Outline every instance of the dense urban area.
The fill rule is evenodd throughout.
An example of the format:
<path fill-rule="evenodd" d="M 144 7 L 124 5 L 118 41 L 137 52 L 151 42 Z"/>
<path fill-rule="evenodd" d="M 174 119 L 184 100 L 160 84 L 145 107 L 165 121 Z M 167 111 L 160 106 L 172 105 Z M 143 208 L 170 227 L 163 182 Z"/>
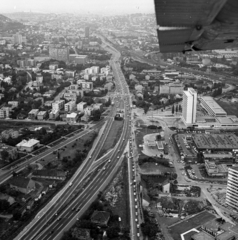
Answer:
<path fill-rule="evenodd" d="M 160 53 L 156 29 L 155 14 L 133 14 L 113 16 L 81 16 L 74 14 L 51 14 L 28 12 L 16 12 L 0 15 L 0 239 L 29 240 L 61 239 L 65 240 L 116 239 L 183 240 L 229 240 L 238 239 L 238 87 L 238 49 L 229 49 L 182 53 Z"/>

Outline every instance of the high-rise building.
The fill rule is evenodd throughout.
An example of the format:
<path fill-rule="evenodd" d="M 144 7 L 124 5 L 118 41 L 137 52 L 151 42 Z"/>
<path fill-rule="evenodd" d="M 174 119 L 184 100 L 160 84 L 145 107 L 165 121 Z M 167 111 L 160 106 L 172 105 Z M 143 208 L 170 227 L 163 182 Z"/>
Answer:
<path fill-rule="evenodd" d="M 182 115 L 183 121 L 187 124 L 191 124 L 195 123 L 196 119 L 197 101 L 197 92 L 192 88 L 188 88 L 188 90 L 187 91 L 183 91 L 183 104 Z"/>
<path fill-rule="evenodd" d="M 226 204 L 234 208 L 238 209 L 238 168 L 236 167 L 231 167 L 233 168 L 229 168 L 228 173 L 227 187 L 226 192 Z"/>
<path fill-rule="evenodd" d="M 89 27 L 85 27 L 85 38 L 89 38 L 89 31 L 90 31 Z"/>

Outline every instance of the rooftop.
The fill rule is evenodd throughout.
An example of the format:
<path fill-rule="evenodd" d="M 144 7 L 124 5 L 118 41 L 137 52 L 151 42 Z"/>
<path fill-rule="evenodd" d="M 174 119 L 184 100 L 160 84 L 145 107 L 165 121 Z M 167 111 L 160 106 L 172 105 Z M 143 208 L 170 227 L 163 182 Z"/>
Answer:
<path fill-rule="evenodd" d="M 202 97 L 201 98 L 201 99 L 208 107 L 212 109 L 214 113 L 221 113 L 226 114 L 225 110 L 211 97 L 209 96 L 204 96 Z"/>
<path fill-rule="evenodd" d="M 16 186 L 22 188 L 27 188 L 28 185 L 31 180 L 31 179 L 18 176 L 19 177 L 14 177 L 9 180 L 9 183 L 14 186 Z"/>

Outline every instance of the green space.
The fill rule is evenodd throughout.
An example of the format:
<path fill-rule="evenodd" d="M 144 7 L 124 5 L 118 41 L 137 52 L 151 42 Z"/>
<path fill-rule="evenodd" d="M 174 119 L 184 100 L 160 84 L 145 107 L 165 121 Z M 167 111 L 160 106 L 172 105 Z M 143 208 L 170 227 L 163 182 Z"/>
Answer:
<path fill-rule="evenodd" d="M 169 231 L 173 238 L 178 240 L 181 239 L 180 235 L 185 232 L 193 228 L 194 228 L 198 227 L 207 222 L 211 220 L 216 218 L 215 216 L 210 213 L 206 211 L 203 211 L 195 216 L 188 219 L 169 228 Z"/>
<path fill-rule="evenodd" d="M 93 141 L 97 135 L 97 133 L 93 131 L 94 132 L 90 132 L 82 137 L 64 146 L 48 155 L 42 159 L 37 162 L 44 166 L 48 169 L 68 170 L 73 167 L 75 163 L 77 166 L 79 162 L 85 158 L 88 152 Z"/>
<path fill-rule="evenodd" d="M 113 121 L 111 129 L 105 141 L 101 151 L 100 152 L 98 156 L 98 158 L 99 158 L 105 154 L 106 152 L 114 147 L 121 135 L 123 127 L 123 121 Z"/>
<path fill-rule="evenodd" d="M 234 115 L 238 117 L 238 105 L 237 103 L 227 102 L 221 101 L 217 101 L 218 104 L 226 111 L 228 115 Z"/>

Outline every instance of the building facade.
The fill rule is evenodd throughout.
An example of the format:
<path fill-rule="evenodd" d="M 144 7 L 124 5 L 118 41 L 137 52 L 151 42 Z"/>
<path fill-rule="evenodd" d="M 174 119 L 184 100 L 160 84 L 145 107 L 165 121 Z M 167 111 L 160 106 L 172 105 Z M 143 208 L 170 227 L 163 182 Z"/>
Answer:
<path fill-rule="evenodd" d="M 183 102 L 182 115 L 183 121 L 187 124 L 191 124 L 195 123 L 196 119 L 197 103 L 197 92 L 192 88 L 188 88 L 188 90 L 187 91 L 183 91 Z"/>
<path fill-rule="evenodd" d="M 201 102 L 201 106 L 207 111 L 209 115 L 217 117 L 226 117 L 227 115 L 226 111 L 211 97 L 209 96 L 203 96 L 203 98 L 202 96 L 200 100 Z"/>
<path fill-rule="evenodd" d="M 231 207 L 237 209 L 238 209 L 238 168 L 229 168 L 228 173 L 227 187 L 226 194 L 226 204 Z"/>

